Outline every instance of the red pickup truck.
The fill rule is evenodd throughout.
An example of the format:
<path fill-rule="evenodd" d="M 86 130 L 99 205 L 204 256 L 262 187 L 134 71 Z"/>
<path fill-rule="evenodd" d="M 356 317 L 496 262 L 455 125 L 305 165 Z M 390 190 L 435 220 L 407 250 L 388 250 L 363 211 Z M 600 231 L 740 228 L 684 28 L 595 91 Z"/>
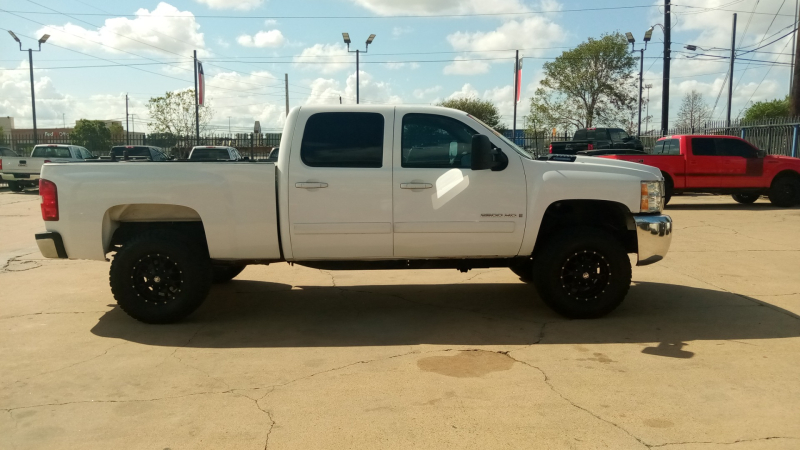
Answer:
<path fill-rule="evenodd" d="M 665 178 L 666 200 L 674 193 L 693 192 L 731 194 L 736 202 L 747 204 L 753 203 L 762 195 L 767 195 L 774 205 L 784 207 L 800 205 L 800 159 L 786 156 L 768 155 L 739 137 L 704 135 L 678 135 L 662 138 L 657 142 L 651 155 L 603 155 L 599 157 L 629 161 L 653 166 L 661 170 Z"/>

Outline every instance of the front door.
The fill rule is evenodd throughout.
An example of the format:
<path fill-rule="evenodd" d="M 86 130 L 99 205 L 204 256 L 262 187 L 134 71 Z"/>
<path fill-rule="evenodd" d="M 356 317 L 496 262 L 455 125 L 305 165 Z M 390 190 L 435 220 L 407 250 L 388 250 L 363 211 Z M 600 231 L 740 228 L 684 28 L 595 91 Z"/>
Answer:
<path fill-rule="evenodd" d="M 509 165 L 501 171 L 471 171 L 471 143 L 473 134 L 486 134 L 495 142 L 500 139 L 477 123 L 465 124 L 466 115 L 420 114 L 399 106 L 396 110 L 393 165 L 394 231 L 394 256 L 405 258 L 480 257 L 504 257 L 518 255 L 524 231 L 527 195 L 525 177 L 520 156 L 515 153 L 508 154 Z"/>
<path fill-rule="evenodd" d="M 394 107 L 382 107 L 370 112 L 349 111 L 316 113 L 301 109 L 296 124 L 296 138 L 292 140 L 289 165 L 289 213 L 291 246 L 294 260 L 345 259 L 379 259 L 392 257 L 392 179 L 391 156 Z"/>

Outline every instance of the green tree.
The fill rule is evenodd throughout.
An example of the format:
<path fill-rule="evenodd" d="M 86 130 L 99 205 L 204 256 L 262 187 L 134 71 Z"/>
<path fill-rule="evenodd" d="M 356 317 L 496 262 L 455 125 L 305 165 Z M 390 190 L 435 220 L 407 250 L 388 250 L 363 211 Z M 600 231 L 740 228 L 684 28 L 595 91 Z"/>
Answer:
<path fill-rule="evenodd" d="M 151 131 L 158 133 L 169 133 L 180 136 L 194 136 L 196 131 L 195 122 L 195 95 L 193 89 L 181 91 L 168 92 L 162 97 L 155 97 L 150 99 L 147 106 L 152 122 Z M 206 106 L 199 109 L 200 129 L 202 133 L 214 115 L 210 107 Z"/>
<path fill-rule="evenodd" d="M 174 134 L 168 133 L 152 133 L 147 136 L 147 140 L 148 144 L 166 149 L 174 147 L 177 143 L 177 138 Z"/>
<path fill-rule="evenodd" d="M 114 122 L 108 127 L 111 135 L 111 139 L 116 143 L 123 142 L 125 137 L 125 131 L 121 124 Z"/>
<path fill-rule="evenodd" d="M 636 75 L 637 59 L 629 53 L 626 37 L 618 33 L 605 34 L 599 39 L 590 38 L 573 49 L 564 52 L 553 61 L 543 64 L 544 77 L 531 100 L 528 124 L 540 128 L 583 128 L 595 126 L 620 126 L 628 121 L 632 110 L 637 106 Z"/>
<path fill-rule="evenodd" d="M 7 143 L 6 136 L 3 127 L 0 127 L 0 145 L 6 145 Z"/>
<path fill-rule="evenodd" d="M 790 100 L 788 95 L 785 99 L 776 99 L 769 101 L 762 101 L 752 104 L 744 113 L 743 120 L 748 121 L 752 121 L 773 118 L 788 117 L 790 114 Z"/>
<path fill-rule="evenodd" d="M 503 131 L 506 127 L 500 124 L 500 115 L 498 109 L 491 101 L 483 100 L 473 97 L 463 97 L 446 100 L 437 104 L 439 106 L 461 110 L 477 118 L 498 131 Z"/>
<path fill-rule="evenodd" d="M 111 131 L 108 129 L 103 121 L 94 120 L 80 119 L 77 122 L 73 130 L 70 134 L 71 142 L 75 145 L 79 145 L 85 147 L 90 151 L 95 154 L 109 150 L 112 144 L 111 139 Z"/>

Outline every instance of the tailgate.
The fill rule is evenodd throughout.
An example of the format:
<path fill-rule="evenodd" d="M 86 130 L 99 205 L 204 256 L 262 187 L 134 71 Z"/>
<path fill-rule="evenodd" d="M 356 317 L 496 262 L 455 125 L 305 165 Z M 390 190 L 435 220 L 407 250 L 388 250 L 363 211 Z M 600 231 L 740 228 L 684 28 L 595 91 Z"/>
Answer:
<path fill-rule="evenodd" d="M 2 157 L 2 173 L 15 174 L 39 174 L 42 166 L 44 162 L 44 158 L 18 157 Z"/>

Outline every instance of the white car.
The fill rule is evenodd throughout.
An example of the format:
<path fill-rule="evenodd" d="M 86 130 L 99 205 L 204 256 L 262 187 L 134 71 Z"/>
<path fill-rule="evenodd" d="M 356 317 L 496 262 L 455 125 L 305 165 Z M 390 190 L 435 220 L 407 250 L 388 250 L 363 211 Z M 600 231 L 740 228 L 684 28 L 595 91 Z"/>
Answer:
<path fill-rule="evenodd" d="M 219 161 L 238 161 L 245 160 L 245 158 L 239 154 L 238 150 L 232 147 L 224 146 L 194 146 L 191 151 L 188 158 L 190 160 Z"/>
<path fill-rule="evenodd" d="M 447 108 L 410 106 L 334 106 L 297 107 L 290 112 L 283 132 L 277 164 L 258 162 L 197 163 L 174 161 L 136 163 L 46 164 L 40 190 L 45 231 L 35 236 L 44 257 L 105 260 L 115 252 L 110 270 L 111 290 L 121 308 L 136 319 L 150 323 L 174 322 L 187 316 L 203 302 L 213 281 L 231 281 L 247 264 L 269 264 L 284 261 L 324 270 L 449 268 L 464 271 L 476 268 L 508 267 L 538 289 L 541 299 L 561 314 L 578 318 L 600 317 L 621 304 L 631 284 L 630 254 L 636 254 L 639 266 L 661 261 L 671 244 L 672 221 L 663 211 L 663 178 L 658 168 L 600 158 L 551 155 L 547 160 L 536 159 L 481 122 L 463 112 Z"/>
<path fill-rule="evenodd" d="M 0 175 L 12 191 L 22 191 L 24 187 L 37 186 L 43 164 L 53 162 L 81 162 L 94 157 L 86 148 L 74 145 L 58 144 L 35 145 L 29 157 L 3 156 L 0 160 Z"/>

